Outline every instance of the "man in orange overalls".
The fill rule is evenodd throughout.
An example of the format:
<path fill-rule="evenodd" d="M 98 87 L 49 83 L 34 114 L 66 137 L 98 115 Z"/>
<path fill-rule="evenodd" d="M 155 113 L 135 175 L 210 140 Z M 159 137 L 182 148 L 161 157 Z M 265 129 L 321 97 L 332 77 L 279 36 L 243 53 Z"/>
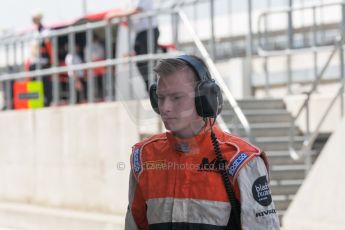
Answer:
<path fill-rule="evenodd" d="M 158 83 L 150 88 L 150 97 L 153 108 L 159 114 L 168 132 L 155 135 L 134 145 L 131 157 L 131 169 L 129 191 L 129 204 L 126 217 L 126 229 L 232 229 L 269 230 L 279 229 L 279 223 L 268 182 L 267 160 L 264 152 L 241 138 L 224 132 L 213 124 L 222 107 L 222 99 L 219 87 L 211 78 L 207 68 L 203 61 L 194 56 L 183 55 L 175 58 L 161 60 L 154 70 L 158 76 Z M 227 180 L 231 185 L 226 185 Z"/>

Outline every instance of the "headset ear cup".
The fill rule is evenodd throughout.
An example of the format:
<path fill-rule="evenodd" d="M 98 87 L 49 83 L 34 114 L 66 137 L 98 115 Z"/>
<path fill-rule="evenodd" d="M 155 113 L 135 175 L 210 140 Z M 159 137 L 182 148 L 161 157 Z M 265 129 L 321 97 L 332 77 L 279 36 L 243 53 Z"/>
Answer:
<path fill-rule="evenodd" d="M 150 102 L 153 109 L 157 114 L 160 114 L 158 104 L 158 98 L 156 92 L 157 88 L 157 84 L 155 83 L 151 85 L 149 91 Z"/>
<path fill-rule="evenodd" d="M 210 117 L 214 118 L 218 115 L 219 115 L 222 109 L 223 101 L 223 100 L 219 86 L 213 81 L 204 81 L 200 83 L 199 83 L 196 89 L 196 93 L 195 102 L 196 109 L 199 116 L 206 118 Z"/>
<path fill-rule="evenodd" d="M 203 110 L 203 106 L 202 97 L 200 93 L 199 87 L 197 85 L 195 92 L 195 104 L 196 110 L 199 116 L 205 118 L 205 115 Z"/>
<path fill-rule="evenodd" d="M 216 90 L 215 94 L 217 95 L 217 115 L 218 115 L 222 112 L 223 106 L 223 98 L 222 93 L 220 88 L 216 83 L 216 87 L 215 91 Z"/>

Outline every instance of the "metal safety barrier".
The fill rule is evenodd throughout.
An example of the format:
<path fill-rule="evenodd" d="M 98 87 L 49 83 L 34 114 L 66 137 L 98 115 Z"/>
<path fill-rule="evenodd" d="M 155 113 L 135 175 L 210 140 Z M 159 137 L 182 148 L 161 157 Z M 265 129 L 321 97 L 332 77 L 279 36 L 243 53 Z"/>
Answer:
<path fill-rule="evenodd" d="M 235 100 L 215 66 L 208 52 L 196 34 L 187 16 L 182 10 L 180 5 L 176 5 L 174 9 L 159 9 L 161 10 L 130 16 L 125 19 L 114 19 L 109 23 L 102 21 L 73 26 L 50 32 L 46 37 L 40 36 L 27 35 L 16 37 L 0 38 L 0 46 L 8 47 L 34 40 L 40 41 L 47 38 L 52 41 L 53 49 L 53 58 L 51 67 L 44 69 L 40 66 L 35 71 L 22 71 L 11 73 L 7 72 L 0 74 L 0 82 L 7 84 L 6 88 L 10 90 L 10 81 L 31 78 L 44 78 L 52 75 L 53 91 L 53 104 L 58 104 L 60 96 L 59 92 L 59 74 L 68 72 L 87 71 L 87 87 L 88 91 L 87 98 L 88 103 L 94 103 L 94 77 L 92 71 L 93 68 L 102 67 L 106 68 L 105 80 L 106 84 L 106 101 L 111 101 L 115 100 L 114 90 L 116 86 L 113 78 L 114 74 L 113 67 L 125 64 L 129 66 L 129 79 L 133 79 L 133 64 L 142 61 L 149 61 L 150 73 L 149 78 L 150 82 L 155 81 L 152 70 L 155 61 L 159 59 L 176 56 L 178 52 L 154 54 L 152 42 L 148 43 L 149 50 L 149 54 L 145 55 L 122 57 L 114 57 L 112 50 L 114 26 L 120 26 L 121 23 L 128 22 L 128 31 L 127 37 L 129 41 L 133 32 L 131 25 L 134 20 L 139 20 L 143 18 L 148 18 L 151 24 L 153 16 L 170 16 L 172 25 L 172 33 L 176 40 L 172 39 L 178 44 L 179 43 L 177 34 L 181 25 L 185 26 L 192 39 L 196 46 L 197 50 L 205 60 L 209 67 L 211 74 L 220 85 L 224 93 L 226 100 L 234 110 L 235 114 L 239 121 L 246 131 L 247 137 L 251 139 L 250 126 L 245 116 Z M 78 33 L 86 33 L 86 47 L 89 47 L 93 40 L 93 32 L 98 29 L 104 30 L 106 51 L 106 58 L 102 61 L 93 62 L 89 56 L 85 58 L 85 63 L 67 66 L 59 66 L 58 61 L 58 39 L 62 36 L 67 36 L 68 42 L 68 53 L 74 53 L 76 49 L 76 37 Z M 72 75 L 69 79 L 69 104 L 73 106 L 76 102 L 76 91 L 74 86 L 76 77 Z M 6 108 L 11 110 L 11 92 L 7 89 L 6 103 Z M 225 124 L 219 116 L 218 121 L 223 129 L 227 129 Z M 148 41 L 152 41 L 153 33 L 152 26 L 148 37 Z M 6 52 L 6 65 L 9 65 L 8 54 L 8 48 Z M 15 59 L 14 63 L 18 66 L 19 62 Z M 128 53 L 133 49 L 129 46 Z M 211 4 L 214 1 L 210 0 Z"/>

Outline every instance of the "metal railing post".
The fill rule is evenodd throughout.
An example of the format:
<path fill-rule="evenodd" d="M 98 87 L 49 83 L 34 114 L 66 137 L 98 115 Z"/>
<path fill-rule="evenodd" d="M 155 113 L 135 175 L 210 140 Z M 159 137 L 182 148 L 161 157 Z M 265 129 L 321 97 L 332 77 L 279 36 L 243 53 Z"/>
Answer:
<path fill-rule="evenodd" d="M 340 26 L 341 26 L 340 30 L 341 32 L 341 36 L 344 36 L 345 30 L 345 3 L 341 3 L 341 22 Z"/>
<path fill-rule="evenodd" d="M 198 26 L 198 14 L 197 3 L 199 2 L 195 1 L 193 4 L 193 22 L 196 34 L 198 34 L 198 28 L 197 30 Z M 196 53 L 197 53 L 197 47 L 194 46 L 194 48 L 193 52 Z M 232 0 L 228 0 L 230 1 Z"/>
<path fill-rule="evenodd" d="M 40 51 L 42 42 L 44 42 L 44 38 L 43 40 L 42 35 L 40 32 L 37 39 L 37 55 L 36 70 L 41 70 L 42 68 L 41 62 L 42 60 L 41 53 Z M 36 77 L 36 80 L 41 81 L 42 81 L 42 75 L 38 75 L 40 76 Z"/>
<path fill-rule="evenodd" d="M 215 59 L 216 55 L 215 38 L 215 30 L 214 13 L 214 0 L 210 0 L 210 29 L 211 33 L 210 46 L 210 54 L 212 59 Z"/>
<path fill-rule="evenodd" d="M 316 80 L 318 71 L 318 54 L 316 49 L 315 48 L 317 45 L 316 28 L 317 28 L 316 23 L 316 9 L 315 5 L 312 9 L 313 19 L 312 33 L 313 33 L 312 39 L 313 53 L 313 59 L 314 67 L 313 71 L 314 71 L 315 80 Z"/>
<path fill-rule="evenodd" d="M 177 51 L 180 47 L 179 40 L 179 35 L 178 37 L 179 31 L 178 33 L 179 27 L 179 19 L 178 12 L 174 13 L 173 13 L 171 17 L 172 21 L 172 31 L 173 43 L 175 44 Z"/>
<path fill-rule="evenodd" d="M 306 115 L 305 113 L 306 119 L 306 130 L 305 139 L 309 139 L 308 138 L 310 135 L 310 106 L 309 108 L 310 104 L 309 102 L 310 100 L 310 95 L 308 95 L 308 98 L 305 105 L 306 111 Z"/>
<path fill-rule="evenodd" d="M 299 154 L 297 153 L 296 152 L 294 146 L 294 138 L 295 134 L 294 136 L 295 128 L 295 121 L 294 117 L 291 116 L 290 121 L 289 138 L 289 150 L 290 156 L 291 158 L 296 160 L 300 158 Z"/>
<path fill-rule="evenodd" d="M 291 54 L 290 51 L 287 55 L 286 59 L 287 69 L 287 74 L 288 90 L 288 94 L 292 94 L 292 75 L 291 58 Z"/>
<path fill-rule="evenodd" d="M 60 89 L 59 78 L 58 74 L 53 74 L 52 79 L 53 100 L 53 104 L 57 105 L 59 101 L 59 95 Z M 54 36 L 52 39 L 52 67 L 58 67 L 59 63 L 58 56 L 58 40 L 57 36 Z"/>
<path fill-rule="evenodd" d="M 12 108 L 12 86 L 11 81 L 13 80 L 7 80 L 4 82 L 5 86 L 5 100 L 6 110 L 11 110 Z M 10 72 L 9 59 L 9 44 L 6 44 L 5 47 L 5 61 L 6 71 L 9 72 Z"/>
<path fill-rule="evenodd" d="M 129 84 L 130 95 L 131 99 L 134 99 L 134 89 L 133 72 L 133 63 L 131 58 L 128 59 L 129 73 Z M 127 35 L 128 37 L 128 41 L 132 40 L 131 39 L 132 31 L 132 21 L 130 17 L 127 18 L 128 24 L 128 31 Z M 130 55 L 132 51 L 132 48 L 130 44 L 128 46 L 128 54 Z"/>
<path fill-rule="evenodd" d="M 344 56 L 343 41 L 343 37 L 339 43 L 339 50 L 340 68 L 340 80 L 342 88 L 342 94 L 340 94 L 340 113 L 341 117 L 344 117 L 344 87 L 345 81 L 344 64 Z"/>
<path fill-rule="evenodd" d="M 341 7 L 342 11 L 341 10 L 342 17 L 341 36 L 340 34 L 341 38 L 339 42 L 339 46 L 340 62 L 340 76 L 342 87 L 342 92 L 340 95 L 340 107 L 341 117 L 344 117 L 345 109 L 344 100 L 345 86 L 345 82 L 344 63 L 344 51 L 343 47 L 345 32 L 345 3 L 342 3 Z"/>
<path fill-rule="evenodd" d="M 289 0 L 289 4 L 288 19 L 288 31 L 287 29 L 288 35 L 288 49 L 291 50 L 293 47 L 293 24 L 292 11 L 292 7 L 293 3 L 291 2 L 294 0 Z M 292 92 L 291 86 L 292 82 L 292 78 L 291 61 L 291 53 L 289 52 L 287 55 L 287 71 L 288 89 L 288 94 L 291 94 Z"/>
<path fill-rule="evenodd" d="M 293 33 L 293 18 L 292 14 L 293 0 L 289 0 L 288 2 L 289 6 L 288 17 L 288 31 L 287 29 L 288 35 L 288 48 L 291 49 L 293 48 L 293 42 L 294 38 Z"/>
<path fill-rule="evenodd" d="M 93 69 L 89 68 L 88 70 L 87 68 L 87 97 L 88 103 L 93 103 L 95 100 L 95 89 L 94 78 Z M 86 56 L 85 58 L 87 63 L 92 62 L 93 39 L 93 32 L 89 27 L 86 32 L 86 47 L 87 51 Z M 97 91 L 98 95 L 103 95 L 103 93 L 102 92 L 98 92 L 99 89 L 97 85 Z M 101 76 L 96 76 L 99 77 Z"/>
<path fill-rule="evenodd" d="M 19 68 L 18 59 L 17 50 L 17 46 L 16 42 L 13 42 L 12 46 L 13 44 L 13 71 L 17 72 L 18 66 Z"/>
<path fill-rule="evenodd" d="M 306 132 L 304 136 L 304 140 L 305 144 L 309 140 L 311 131 L 310 130 L 310 102 L 309 104 L 310 99 L 310 95 L 308 95 L 308 99 L 307 99 L 305 107 L 306 109 Z M 305 161 L 305 170 L 306 170 L 305 174 L 307 175 L 311 167 L 311 155 L 309 150 L 306 154 Z"/>
<path fill-rule="evenodd" d="M 68 77 L 69 81 L 69 104 L 72 105 L 76 104 L 76 97 L 75 82 L 76 78 L 75 73 L 75 71 L 69 71 Z M 68 35 L 68 51 L 70 55 L 76 55 L 75 54 L 75 34 L 74 32 L 70 32 Z M 73 59 L 73 56 L 72 57 L 71 59 Z"/>
<path fill-rule="evenodd" d="M 267 97 L 270 95 L 270 88 L 269 77 L 268 56 L 265 56 L 264 59 L 264 65 L 265 83 L 265 93 Z M 265 14 L 264 17 L 264 42 L 267 49 L 268 49 L 268 34 L 267 29 L 268 25 L 268 21 L 267 19 L 268 15 Z"/>
<path fill-rule="evenodd" d="M 22 65 L 24 66 L 25 62 L 25 54 L 24 45 L 24 41 L 21 41 L 20 50 L 20 56 Z"/>
<path fill-rule="evenodd" d="M 149 25 L 149 30 L 147 36 L 148 36 L 147 39 L 148 54 L 153 54 L 154 52 L 154 36 L 153 31 L 152 16 L 150 16 L 148 17 Z M 154 76 L 153 72 L 154 64 L 153 60 L 149 60 L 148 67 L 148 77 L 149 87 L 154 81 Z"/>
<path fill-rule="evenodd" d="M 248 6 L 248 31 L 246 45 L 246 68 L 247 71 L 246 72 L 248 79 L 250 83 L 250 90 L 249 94 L 252 95 L 252 63 L 253 47 L 252 20 L 252 0 L 248 0 L 247 2 Z"/>
<path fill-rule="evenodd" d="M 228 21 L 229 37 L 230 39 L 229 44 L 229 48 L 231 55 L 233 52 L 233 46 L 232 41 L 233 31 L 232 16 L 233 18 L 232 10 L 233 12 L 232 0 L 228 0 L 228 15 L 229 19 Z"/>
<path fill-rule="evenodd" d="M 109 66 L 107 67 L 105 83 L 106 93 L 105 100 L 108 101 L 112 101 L 113 99 L 113 91 L 112 68 Z M 107 60 L 113 59 L 112 58 L 112 25 L 109 23 L 108 23 L 105 28 L 105 34 L 106 52 L 106 56 Z"/>
<path fill-rule="evenodd" d="M 264 42 L 266 49 L 269 49 L 269 44 L 267 26 L 268 28 L 268 18 L 267 20 L 268 15 L 266 13 L 264 16 Z"/>

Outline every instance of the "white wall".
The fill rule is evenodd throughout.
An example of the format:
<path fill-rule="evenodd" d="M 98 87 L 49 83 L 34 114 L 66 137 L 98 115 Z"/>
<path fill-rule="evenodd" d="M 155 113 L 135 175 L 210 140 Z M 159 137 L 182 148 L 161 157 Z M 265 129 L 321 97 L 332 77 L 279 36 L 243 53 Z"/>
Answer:
<path fill-rule="evenodd" d="M 299 190 L 283 219 L 284 230 L 319 230 L 323 229 L 332 230 L 339 230 L 344 229 L 345 223 L 345 211 L 344 213 L 345 199 L 344 195 L 345 185 L 344 181 L 345 175 L 345 166 L 344 168 L 345 157 L 344 153 L 345 145 L 344 139 L 345 133 L 345 121 L 344 119 L 337 124 L 337 128 L 330 138 L 303 184 Z"/>
<path fill-rule="evenodd" d="M 122 225 L 127 206 L 128 177 L 130 168 L 129 159 L 132 145 L 139 140 L 138 129 L 138 120 L 133 113 L 139 107 L 137 102 L 118 102 L 46 109 L 0 112 L 0 226 L 22 226 L 41 226 L 45 229 L 62 229 L 59 224 L 74 219 L 69 227 L 63 226 L 64 229 L 103 229 L 103 227 L 85 228 L 92 225 L 90 220 L 94 219 L 105 226 L 101 219 L 116 223 L 119 219 Z M 79 215 L 84 216 L 79 224 L 85 223 L 85 227 L 74 228 L 71 226 L 78 226 L 74 217 Z M 86 215 L 90 212 L 95 213 L 90 218 Z M 47 227 L 48 222 L 51 227 Z"/>

